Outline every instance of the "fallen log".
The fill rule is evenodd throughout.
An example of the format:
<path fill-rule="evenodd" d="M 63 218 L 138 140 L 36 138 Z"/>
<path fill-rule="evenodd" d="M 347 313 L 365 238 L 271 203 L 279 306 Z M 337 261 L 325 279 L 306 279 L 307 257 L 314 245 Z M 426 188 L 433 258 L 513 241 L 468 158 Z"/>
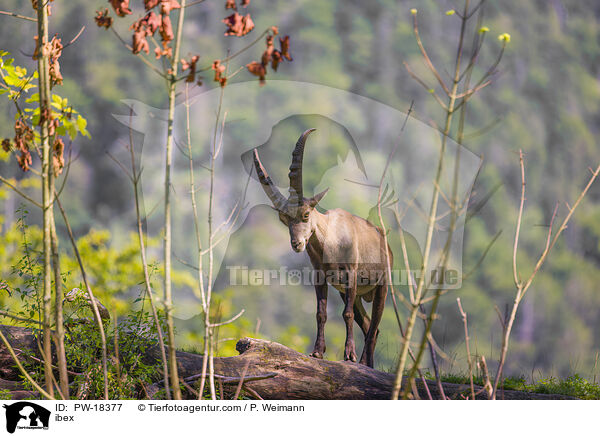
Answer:
<path fill-rule="evenodd" d="M 340 361 L 331 361 L 313 358 L 278 343 L 260 339 L 244 338 L 238 341 L 236 348 L 240 355 L 231 357 L 214 357 L 215 373 L 224 385 L 226 393 L 234 392 L 241 379 L 245 389 L 252 397 L 272 400 L 299 399 L 386 399 L 390 398 L 395 375 L 366 367 L 357 363 Z M 177 351 L 177 360 L 180 377 L 191 387 L 197 387 L 198 378 L 202 371 L 203 355 Z M 15 348 L 26 349 L 35 355 L 37 347 L 31 330 L 22 327 L 0 326 L 4 334 Z M 10 390 L 23 396 L 21 383 L 11 384 L 6 382 L 19 380 L 19 375 L 5 347 L 0 343 L 0 376 L 3 380 L 2 386 L 10 386 Z M 563 395 L 541 394 L 507 390 L 499 392 L 499 399 L 574 399 Z M 442 383 L 446 396 L 452 399 L 468 398 L 470 386 L 461 384 Z M 160 358 L 159 348 L 152 348 L 147 351 L 146 360 L 158 362 Z M 428 388 L 434 400 L 440 397 L 435 381 L 427 381 Z M 421 398 L 428 398 L 422 381 L 417 381 L 417 387 Z M 476 385 L 477 399 L 486 399 L 487 395 L 482 388 Z"/>

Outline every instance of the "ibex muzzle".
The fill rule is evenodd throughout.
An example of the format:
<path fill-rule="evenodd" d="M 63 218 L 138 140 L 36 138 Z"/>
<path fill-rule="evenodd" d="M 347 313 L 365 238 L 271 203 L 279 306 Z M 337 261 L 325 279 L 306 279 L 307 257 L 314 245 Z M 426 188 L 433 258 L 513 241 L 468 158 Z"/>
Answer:
<path fill-rule="evenodd" d="M 379 323 L 383 313 L 387 289 L 386 275 L 388 259 L 391 266 L 393 262 L 391 250 L 386 246 L 381 231 L 371 223 L 342 209 L 333 209 L 321 214 L 315 207 L 328 191 L 326 190 L 310 198 L 303 197 L 302 180 L 303 155 L 307 136 L 316 129 L 309 129 L 300 136 L 293 151 L 289 175 L 290 186 L 289 197 L 285 198 L 273 183 L 262 164 L 255 148 L 254 153 L 254 162 L 258 177 L 265 192 L 279 214 L 279 218 L 289 229 L 291 247 L 297 253 L 306 249 L 317 276 L 326 278 L 326 282 L 320 281 L 315 284 L 317 299 L 317 336 L 312 356 L 322 358 L 325 351 L 324 327 L 327 317 L 327 303 L 328 283 L 337 289 L 345 303 L 343 315 L 346 326 L 345 360 L 357 361 L 353 336 L 353 323 L 355 319 L 365 336 L 365 345 L 360 362 L 372 367 Z M 360 299 L 373 302 L 372 319 L 368 317 Z"/>

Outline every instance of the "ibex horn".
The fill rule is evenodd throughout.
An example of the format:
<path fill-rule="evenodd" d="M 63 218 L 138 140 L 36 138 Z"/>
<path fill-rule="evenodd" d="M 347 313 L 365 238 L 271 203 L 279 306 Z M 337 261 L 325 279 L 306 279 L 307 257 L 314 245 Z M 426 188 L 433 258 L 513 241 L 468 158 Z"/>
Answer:
<path fill-rule="evenodd" d="M 294 150 L 292 154 L 292 162 L 290 166 L 289 178 L 290 184 L 290 189 L 289 204 L 298 206 L 303 198 L 303 187 L 302 174 L 303 156 L 306 139 L 310 133 L 317 130 L 313 128 L 305 131 L 300 137 L 297 142 Z"/>
<path fill-rule="evenodd" d="M 273 183 L 267 172 L 261 162 L 258 153 L 257 149 L 254 149 L 254 163 L 257 173 L 258 177 L 263 188 L 268 197 L 274 206 L 278 210 L 284 210 L 286 205 L 287 201 L 278 189 Z"/>

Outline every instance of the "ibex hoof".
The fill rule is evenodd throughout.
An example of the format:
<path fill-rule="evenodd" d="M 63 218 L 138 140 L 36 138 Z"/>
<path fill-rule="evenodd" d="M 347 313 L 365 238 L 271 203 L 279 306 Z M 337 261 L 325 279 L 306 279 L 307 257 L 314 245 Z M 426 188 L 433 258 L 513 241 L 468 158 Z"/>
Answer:
<path fill-rule="evenodd" d="M 374 367 L 373 362 L 372 360 L 365 357 L 361 357 L 359 363 L 365 366 L 372 368 Z"/>
<path fill-rule="evenodd" d="M 323 359 L 323 353 L 319 351 L 314 351 L 309 355 L 312 357 L 320 359 Z"/>
<path fill-rule="evenodd" d="M 357 357 L 355 352 L 353 351 L 349 352 L 345 352 L 344 360 L 347 361 L 357 362 Z"/>

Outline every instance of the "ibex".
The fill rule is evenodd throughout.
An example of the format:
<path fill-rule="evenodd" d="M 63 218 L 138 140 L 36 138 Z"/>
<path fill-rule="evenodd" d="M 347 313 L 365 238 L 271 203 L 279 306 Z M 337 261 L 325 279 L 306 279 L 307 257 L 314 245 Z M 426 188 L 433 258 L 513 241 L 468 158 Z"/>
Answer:
<path fill-rule="evenodd" d="M 327 305 L 328 283 L 338 290 L 345 304 L 343 315 L 346 327 L 346 336 L 344 360 L 357 361 L 353 336 L 353 323 L 355 319 L 365 336 L 365 344 L 359 363 L 374 367 L 374 351 L 378 334 L 378 327 L 383 313 L 387 291 L 386 269 L 388 256 L 391 266 L 393 262 L 391 250 L 385 245 L 382 231 L 366 220 L 341 209 L 333 209 L 321 214 L 315 207 L 326 194 L 326 190 L 310 198 L 303 197 L 302 177 L 303 157 L 306 139 L 315 129 L 309 129 L 300 136 L 293 152 L 289 175 L 289 198 L 285 198 L 272 181 L 262 164 L 255 148 L 254 153 L 254 163 L 260 183 L 279 215 L 280 221 L 288 226 L 292 249 L 297 252 L 307 251 L 316 273 L 315 287 L 317 299 L 317 334 L 312 357 L 323 358 L 326 348 L 324 334 L 324 328 L 327 318 Z M 371 319 L 367 315 L 360 299 L 373 303 Z"/>

